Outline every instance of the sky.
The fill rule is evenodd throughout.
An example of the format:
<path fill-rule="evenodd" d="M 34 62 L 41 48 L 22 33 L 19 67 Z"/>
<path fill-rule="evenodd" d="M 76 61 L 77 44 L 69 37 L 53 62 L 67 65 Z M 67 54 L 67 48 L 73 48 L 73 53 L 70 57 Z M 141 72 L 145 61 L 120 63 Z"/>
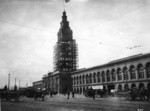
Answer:
<path fill-rule="evenodd" d="M 150 21 L 150 0 L 71 0 L 63 5 L 63 0 L 0 0 L 0 88 L 2 88 L 8 84 L 8 75 L 10 72 L 10 79 L 11 87 L 13 87 L 15 83 L 15 77 L 18 86 L 20 80 L 20 86 L 23 87 L 32 85 L 32 82 L 37 81 L 42 79 L 43 75 L 47 74 L 49 71 L 53 71 L 53 48 L 57 41 L 57 35 L 60 25 L 62 14 L 65 8 L 70 26 L 73 31 L 73 37 L 76 41 L 78 45 L 78 68 L 87 68 L 99 65 L 118 59 L 137 54 L 150 52 L 150 43 L 149 45 L 150 37 Z"/>

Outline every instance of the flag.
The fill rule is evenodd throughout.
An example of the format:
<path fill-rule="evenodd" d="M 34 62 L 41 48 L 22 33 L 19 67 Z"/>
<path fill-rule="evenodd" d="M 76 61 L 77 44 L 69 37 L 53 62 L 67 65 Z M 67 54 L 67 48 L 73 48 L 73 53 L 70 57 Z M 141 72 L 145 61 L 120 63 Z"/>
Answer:
<path fill-rule="evenodd" d="M 65 0 L 66 3 L 70 1 L 71 0 Z"/>

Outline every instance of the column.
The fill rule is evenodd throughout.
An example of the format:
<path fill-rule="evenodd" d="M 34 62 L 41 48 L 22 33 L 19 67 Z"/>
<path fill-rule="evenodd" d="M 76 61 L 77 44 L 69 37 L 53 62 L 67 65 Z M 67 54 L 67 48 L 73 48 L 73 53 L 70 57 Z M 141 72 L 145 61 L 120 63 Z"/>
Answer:
<path fill-rule="evenodd" d="M 121 72 L 121 80 L 123 83 L 124 79 L 124 74 L 122 70 Z"/>
<path fill-rule="evenodd" d="M 85 86 L 87 83 L 87 81 L 86 83 L 87 79 L 85 74 Z"/>
<path fill-rule="evenodd" d="M 91 75 L 92 79 L 91 85 L 92 84 L 94 83 L 94 79 L 93 76 L 94 77 L 92 73 L 92 76 Z"/>
<path fill-rule="evenodd" d="M 130 70 L 127 70 L 128 78 L 129 81 L 131 81 L 131 77 Z"/>
<path fill-rule="evenodd" d="M 102 74 L 100 74 L 100 83 L 103 83 L 102 78 Z"/>
<path fill-rule="evenodd" d="M 118 82 L 118 73 L 116 71 L 115 75 L 116 73 L 116 82 Z"/>
<path fill-rule="evenodd" d="M 110 71 L 110 82 L 113 82 L 112 77 L 112 73 Z"/>
<path fill-rule="evenodd" d="M 144 75 L 144 79 L 147 79 L 147 75 L 146 68 L 143 69 Z"/>
<path fill-rule="evenodd" d="M 105 73 L 105 82 L 107 82 L 107 75 Z"/>
<path fill-rule="evenodd" d="M 138 70 L 136 69 L 135 68 L 136 80 L 139 80 L 138 74 Z"/>

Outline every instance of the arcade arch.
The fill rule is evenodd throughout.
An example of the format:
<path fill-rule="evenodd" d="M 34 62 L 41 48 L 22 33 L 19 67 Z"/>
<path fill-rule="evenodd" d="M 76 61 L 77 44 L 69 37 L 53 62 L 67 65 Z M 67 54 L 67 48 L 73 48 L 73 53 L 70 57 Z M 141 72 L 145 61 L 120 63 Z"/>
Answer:
<path fill-rule="evenodd" d="M 130 73 L 131 79 L 136 79 L 135 67 L 133 66 L 134 65 L 130 66 Z"/>
<path fill-rule="evenodd" d="M 137 67 L 138 75 L 139 79 L 145 78 L 144 77 L 144 68 L 142 64 L 139 64 Z"/>
<path fill-rule="evenodd" d="M 146 74 L 147 78 L 150 78 L 150 63 L 149 61 L 146 65 Z"/>

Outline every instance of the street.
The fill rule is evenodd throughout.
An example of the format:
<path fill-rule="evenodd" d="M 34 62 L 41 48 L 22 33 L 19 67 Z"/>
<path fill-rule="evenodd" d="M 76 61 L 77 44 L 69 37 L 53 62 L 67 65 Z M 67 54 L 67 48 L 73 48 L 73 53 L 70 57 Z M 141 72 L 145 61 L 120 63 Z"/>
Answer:
<path fill-rule="evenodd" d="M 128 101 L 120 99 L 119 99 L 116 97 L 101 98 L 97 98 L 94 100 L 91 98 L 85 98 L 84 96 L 80 95 L 76 95 L 76 97 L 75 98 L 69 97 L 71 98 L 67 99 L 67 96 L 61 95 L 57 95 L 52 98 L 51 99 L 48 95 L 45 99 L 45 101 L 37 101 L 39 100 L 34 101 L 33 99 L 25 98 L 25 97 L 20 99 L 20 102 L 2 102 L 2 111 L 137 111 L 137 106 L 140 105 L 141 109 L 144 109 L 144 111 L 149 111 L 150 109 L 150 102 L 134 101 Z"/>

